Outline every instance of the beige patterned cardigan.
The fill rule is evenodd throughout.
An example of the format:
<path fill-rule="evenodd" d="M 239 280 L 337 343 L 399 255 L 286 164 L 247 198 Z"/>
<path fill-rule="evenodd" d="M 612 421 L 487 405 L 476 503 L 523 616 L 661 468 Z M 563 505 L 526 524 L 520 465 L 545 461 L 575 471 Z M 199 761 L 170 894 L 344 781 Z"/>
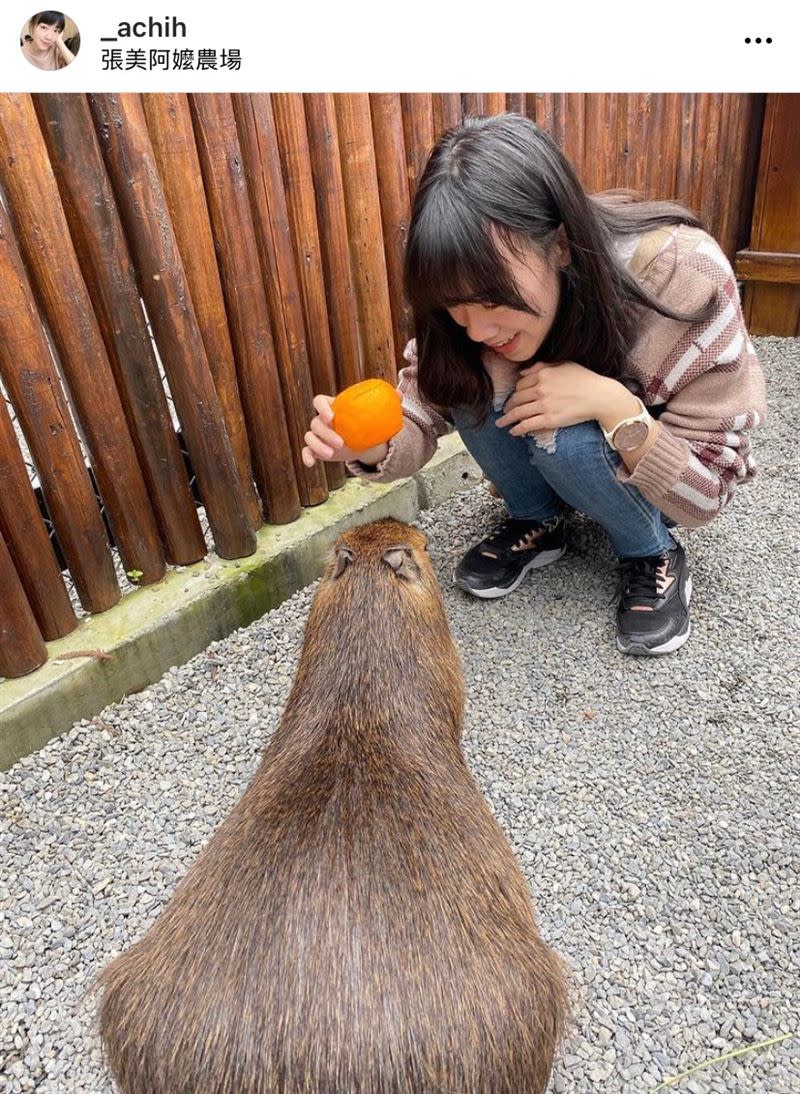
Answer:
<path fill-rule="evenodd" d="M 640 326 L 624 381 L 658 417 L 663 429 L 632 473 L 621 467 L 617 477 L 637 487 L 648 500 L 679 524 L 691 527 L 707 524 L 723 510 L 738 487 L 756 474 L 748 433 L 765 418 L 765 392 L 762 371 L 745 326 L 733 271 L 719 245 L 705 231 L 684 226 L 661 228 L 622 242 L 619 252 L 640 281 L 655 297 L 679 311 L 695 311 L 712 299 L 716 305 L 708 319 L 697 323 L 680 323 L 642 308 Z M 404 427 L 390 443 L 386 458 L 374 469 L 358 463 L 347 464 L 354 473 L 372 481 L 386 481 L 414 474 L 435 452 L 438 438 L 453 428 L 444 416 L 421 398 L 417 387 L 415 351 L 413 341 L 403 354 L 410 365 L 400 371 L 398 388 L 403 400 Z M 509 392 L 508 362 L 489 352 L 483 359 L 495 387 L 495 406 L 499 409 Z M 557 432 L 533 434 L 537 442 L 548 447 L 557 443 Z"/>

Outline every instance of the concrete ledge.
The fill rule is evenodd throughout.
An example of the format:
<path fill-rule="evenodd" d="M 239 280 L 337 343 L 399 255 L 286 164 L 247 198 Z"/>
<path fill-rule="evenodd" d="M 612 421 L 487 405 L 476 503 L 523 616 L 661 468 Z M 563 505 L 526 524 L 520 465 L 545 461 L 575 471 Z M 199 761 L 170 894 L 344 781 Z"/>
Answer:
<path fill-rule="evenodd" d="M 455 433 L 441 439 L 439 450 L 425 468 L 412 478 L 388 484 L 371 484 L 353 478 L 321 505 L 304 510 L 300 518 L 288 526 L 266 526 L 258 532 L 256 554 L 233 562 L 216 558 L 170 572 L 159 584 L 127 593 L 119 604 L 103 614 L 89 617 L 68 637 L 48 643 L 49 662 L 28 676 L 0 683 L 0 770 L 4 770 L 80 720 L 94 716 L 106 706 L 157 681 L 169 667 L 185 663 L 212 642 L 255 620 L 319 576 L 334 541 L 346 528 L 388 515 L 412 522 L 421 510 L 439 503 L 480 478 L 480 472 Z M 109 659 L 69 654 L 101 649 Z"/>

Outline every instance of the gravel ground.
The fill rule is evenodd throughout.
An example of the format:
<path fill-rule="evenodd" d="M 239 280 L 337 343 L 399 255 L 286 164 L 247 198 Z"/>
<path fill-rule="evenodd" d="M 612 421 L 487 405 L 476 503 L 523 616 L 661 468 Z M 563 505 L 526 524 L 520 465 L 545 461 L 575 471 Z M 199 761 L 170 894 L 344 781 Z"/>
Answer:
<path fill-rule="evenodd" d="M 566 957 L 574 973 L 575 1015 L 554 1074 L 552 1091 L 652 1091 L 667 1077 L 735 1049 L 752 1051 L 696 1072 L 676 1085 L 682 1091 L 787 1093 L 800 1090 L 798 860 L 797 676 L 800 518 L 795 472 L 800 340 L 758 339 L 769 385 L 771 418 L 756 436 L 760 475 L 712 527 L 682 533 L 694 574 L 693 637 L 682 650 L 663 659 L 622 658 L 614 649 L 612 607 L 615 572 L 610 549 L 595 527 L 575 516 L 571 552 L 503 602 L 475 602 L 449 585 L 453 562 L 501 513 L 499 502 L 477 487 L 422 516 L 469 684 L 464 746 L 469 763 L 518 855 L 536 902 L 543 936 Z M 3 1002 L 0 1036 L 0 1091 L 111 1094 L 82 990 L 105 962 L 144 932 L 249 779 L 286 700 L 313 587 L 92 720 L 81 724 L 3 776 L 0 821 L 0 977 Z M 793 1036 L 770 1048 L 753 1047 L 786 1034 Z"/>

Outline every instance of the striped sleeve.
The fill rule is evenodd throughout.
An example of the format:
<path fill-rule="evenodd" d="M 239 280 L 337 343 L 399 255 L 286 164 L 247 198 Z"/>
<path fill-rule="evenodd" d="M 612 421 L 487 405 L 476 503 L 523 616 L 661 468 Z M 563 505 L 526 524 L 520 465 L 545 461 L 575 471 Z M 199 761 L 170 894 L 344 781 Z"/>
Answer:
<path fill-rule="evenodd" d="M 644 337 L 638 372 L 647 406 L 661 406 L 659 437 L 631 473 L 621 469 L 619 477 L 635 486 L 664 513 L 684 526 L 695 527 L 708 523 L 723 511 L 739 486 L 753 477 L 756 469 L 750 442 L 750 431 L 763 421 L 766 413 L 764 381 L 760 365 L 746 329 L 733 271 L 722 250 L 710 236 L 694 231 L 701 241 L 678 259 L 661 298 L 675 308 L 693 310 L 712 300 L 714 305 L 710 318 L 695 324 L 679 323 L 656 315 Z"/>
<path fill-rule="evenodd" d="M 350 462 L 346 465 L 352 473 L 366 480 L 378 482 L 391 481 L 414 474 L 433 456 L 437 448 L 438 439 L 452 428 L 446 419 L 420 396 L 417 385 L 417 364 L 415 344 L 413 340 L 406 347 L 403 358 L 410 363 L 399 372 L 397 389 L 401 397 L 404 423 L 400 432 L 390 440 L 386 457 L 375 467 L 368 467 L 358 462 Z"/>

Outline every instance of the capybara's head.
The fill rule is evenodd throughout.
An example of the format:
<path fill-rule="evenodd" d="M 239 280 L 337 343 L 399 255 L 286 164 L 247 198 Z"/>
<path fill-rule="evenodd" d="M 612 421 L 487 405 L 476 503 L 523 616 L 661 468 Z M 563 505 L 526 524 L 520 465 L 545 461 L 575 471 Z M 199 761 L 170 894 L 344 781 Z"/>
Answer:
<path fill-rule="evenodd" d="M 445 706 L 449 717 L 461 723 L 464 689 L 460 659 L 449 630 L 439 584 L 427 550 L 425 534 L 414 527 L 393 518 L 385 518 L 347 530 L 336 542 L 310 609 L 297 681 L 307 689 L 310 672 L 318 683 L 321 675 L 328 678 L 328 687 L 340 693 L 356 680 L 362 705 L 369 691 L 383 688 L 385 700 L 407 692 L 407 686 L 414 686 L 420 699 L 439 694 L 438 707 Z"/>
<path fill-rule="evenodd" d="M 365 635 L 377 632 L 384 639 L 386 625 L 413 637 L 415 644 L 429 636 L 439 643 L 450 639 L 439 585 L 427 549 L 427 539 L 420 530 L 393 518 L 384 518 L 346 531 L 338 538 L 324 572 L 312 610 L 314 616 L 331 611 L 341 625 L 348 624 Z"/>

